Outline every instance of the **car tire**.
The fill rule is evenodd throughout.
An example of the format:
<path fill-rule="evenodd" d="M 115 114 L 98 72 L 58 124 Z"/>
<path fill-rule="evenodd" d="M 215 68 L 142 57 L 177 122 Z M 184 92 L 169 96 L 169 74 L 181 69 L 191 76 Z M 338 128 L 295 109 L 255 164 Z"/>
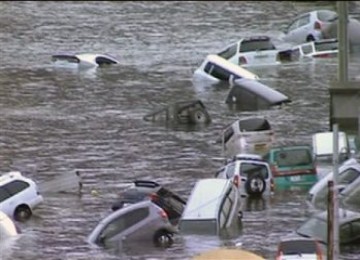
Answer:
<path fill-rule="evenodd" d="M 159 230 L 154 234 L 153 239 L 153 241 L 155 245 L 155 246 L 162 247 L 167 247 L 172 245 L 173 243 L 173 234 L 165 230 Z"/>
<path fill-rule="evenodd" d="M 19 205 L 15 210 L 14 214 L 14 218 L 16 221 L 23 222 L 27 220 L 32 216 L 32 212 L 30 208 L 26 205 Z"/>
<path fill-rule="evenodd" d="M 196 124 L 201 123 L 208 123 L 210 121 L 210 117 L 208 113 L 205 111 L 201 109 L 196 109 L 192 111 L 189 111 L 189 115 L 190 123 Z"/>
<path fill-rule="evenodd" d="M 310 42 L 315 41 L 315 40 L 314 36 L 310 34 L 310 35 L 307 36 L 306 41 L 306 42 Z"/>
<path fill-rule="evenodd" d="M 251 176 L 249 176 L 245 184 L 245 188 L 248 195 L 251 196 L 261 196 L 264 192 L 266 188 L 266 183 L 264 179 L 261 175 L 257 174 L 256 174 Z"/>

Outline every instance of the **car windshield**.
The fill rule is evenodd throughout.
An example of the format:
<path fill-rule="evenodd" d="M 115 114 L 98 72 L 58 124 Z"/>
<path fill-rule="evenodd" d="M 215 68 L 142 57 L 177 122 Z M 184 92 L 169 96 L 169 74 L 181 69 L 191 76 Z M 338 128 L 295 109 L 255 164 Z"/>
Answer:
<path fill-rule="evenodd" d="M 281 150 L 277 151 L 274 153 L 275 161 L 278 167 L 288 167 L 301 166 L 305 166 L 311 164 L 312 164 L 312 157 L 310 152 L 309 149 L 295 149 L 291 150 Z"/>
<path fill-rule="evenodd" d="M 256 174 L 260 174 L 265 180 L 267 179 L 269 175 L 267 167 L 265 165 L 257 163 L 253 163 L 243 162 L 245 163 L 241 163 L 240 172 L 241 176 L 247 176 L 245 177 Z"/>
<path fill-rule="evenodd" d="M 317 217 L 312 217 L 309 219 L 299 227 L 296 231 L 299 235 L 316 239 L 322 242 L 326 243 L 327 239 L 327 221 L 323 219 L 321 219 Z"/>
<path fill-rule="evenodd" d="M 283 254 L 287 255 L 296 254 L 296 255 L 301 254 L 309 254 L 316 253 L 317 249 L 316 246 L 316 242 L 312 240 L 294 240 L 290 241 L 285 241 L 281 242 L 280 249 L 283 253 Z"/>
<path fill-rule="evenodd" d="M 260 131 L 266 131 L 271 130 L 271 127 L 269 123 L 266 119 L 256 118 L 249 118 L 251 119 L 247 119 L 239 120 L 239 127 L 242 132 L 245 131 L 245 132 Z"/>
<path fill-rule="evenodd" d="M 338 48 L 338 42 L 336 41 L 332 41 L 330 42 L 315 42 L 315 47 L 316 51 L 324 51 L 337 50 Z"/>
<path fill-rule="evenodd" d="M 270 50 L 274 50 L 276 49 L 269 39 L 261 39 L 257 40 L 245 40 L 241 43 L 240 52 L 248 52 L 257 51 Z"/>

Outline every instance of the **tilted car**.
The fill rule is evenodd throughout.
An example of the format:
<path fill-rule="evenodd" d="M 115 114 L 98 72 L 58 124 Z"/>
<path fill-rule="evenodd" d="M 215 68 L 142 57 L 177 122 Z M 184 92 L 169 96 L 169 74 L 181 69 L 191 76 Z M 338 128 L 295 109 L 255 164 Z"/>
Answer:
<path fill-rule="evenodd" d="M 33 180 L 22 175 L 21 172 L 15 171 L 10 172 L 0 176 L 0 211 L 2 211 L 10 217 L 18 221 L 26 221 L 32 216 L 33 210 L 37 207 L 43 202 L 43 198 L 39 191 L 37 184 Z"/>
<path fill-rule="evenodd" d="M 283 39 L 284 41 L 291 42 L 296 44 L 323 39 L 324 37 L 322 33 L 323 30 L 326 30 L 326 27 L 331 25 L 332 21 L 337 17 L 337 13 L 333 11 L 329 10 L 316 10 L 314 11 L 308 12 L 301 14 L 293 19 L 289 26 L 285 29 L 285 35 Z"/>
<path fill-rule="evenodd" d="M 187 201 L 167 188 L 164 187 L 158 183 L 153 181 L 143 180 L 135 180 L 130 187 L 124 190 L 120 195 L 116 202 L 112 204 L 112 210 L 114 211 L 123 208 L 123 207 L 140 201 L 149 199 L 158 206 L 164 209 L 168 216 L 171 223 L 176 225 L 184 209 Z"/>
<path fill-rule="evenodd" d="M 100 221 L 88 236 L 87 241 L 89 244 L 107 247 L 112 247 L 119 243 L 133 242 L 136 241 L 152 242 L 156 245 L 170 245 L 173 241 L 172 237 L 178 230 L 171 224 L 165 211 L 150 200 L 145 200 L 122 208 L 113 212 Z"/>

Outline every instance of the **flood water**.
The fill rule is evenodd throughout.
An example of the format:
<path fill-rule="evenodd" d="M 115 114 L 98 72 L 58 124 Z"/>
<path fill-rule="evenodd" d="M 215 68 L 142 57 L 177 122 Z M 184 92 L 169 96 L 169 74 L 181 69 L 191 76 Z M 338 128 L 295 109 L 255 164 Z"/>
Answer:
<path fill-rule="evenodd" d="M 305 203 L 306 190 L 294 190 L 278 192 L 265 201 L 254 201 L 247 206 L 240 235 L 232 240 L 215 237 L 177 237 L 172 248 L 162 249 L 137 244 L 116 252 L 88 246 L 85 239 L 100 219 L 110 212 L 110 206 L 125 184 L 137 178 L 158 181 L 184 196 L 188 196 L 196 180 L 213 176 L 220 164 L 221 147 L 214 143 L 224 127 L 239 117 L 253 115 L 266 116 L 274 128 L 278 144 L 297 143 L 310 143 L 311 133 L 329 130 L 329 83 L 337 77 L 337 59 L 330 59 L 250 69 L 258 74 L 262 82 L 289 96 L 294 101 L 284 108 L 259 111 L 239 111 L 230 109 L 224 102 L 229 89 L 202 85 L 193 85 L 192 74 L 208 53 L 215 52 L 243 36 L 268 33 L 281 46 L 282 30 L 296 14 L 318 8 L 314 3 L 272 2 L 201 1 L 133 2 L 93 1 L 75 2 L 9 1 L 0 3 L 0 33 L 1 51 L 0 76 L 0 171 L 18 170 L 40 183 L 65 173 L 79 171 L 84 179 L 84 192 L 82 196 L 70 194 L 44 194 L 45 202 L 36 211 L 30 221 L 20 224 L 23 234 L 0 254 L 0 259 L 72 259 L 189 259 L 197 252 L 223 245 L 242 244 L 242 248 L 256 252 L 269 259 L 274 259 L 277 244 L 280 238 L 290 233 L 312 213 Z M 210 125 L 195 128 L 175 127 L 144 121 L 143 116 L 153 110 L 176 101 L 202 99 L 213 119 Z M 120 64 L 105 68 L 83 71 L 51 67 L 51 55 L 60 52 L 83 52 L 108 53 L 120 59 Z M 340 259 L 360 259 L 360 247 L 344 248 Z M 358 57 L 351 56 L 350 77 L 360 74 Z M 323 1 L 321 8 L 335 8 Z"/>

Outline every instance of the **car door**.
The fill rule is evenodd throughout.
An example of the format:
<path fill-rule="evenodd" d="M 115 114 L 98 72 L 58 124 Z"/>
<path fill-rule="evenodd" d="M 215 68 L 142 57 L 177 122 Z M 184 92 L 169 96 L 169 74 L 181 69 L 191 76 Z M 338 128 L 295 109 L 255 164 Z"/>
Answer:
<path fill-rule="evenodd" d="M 302 16 L 301 16 L 291 25 L 290 26 L 288 30 L 288 37 L 290 41 L 297 43 L 302 43 L 306 42 L 306 38 L 307 36 L 311 30 L 310 18 L 310 14 L 306 14 Z"/>

